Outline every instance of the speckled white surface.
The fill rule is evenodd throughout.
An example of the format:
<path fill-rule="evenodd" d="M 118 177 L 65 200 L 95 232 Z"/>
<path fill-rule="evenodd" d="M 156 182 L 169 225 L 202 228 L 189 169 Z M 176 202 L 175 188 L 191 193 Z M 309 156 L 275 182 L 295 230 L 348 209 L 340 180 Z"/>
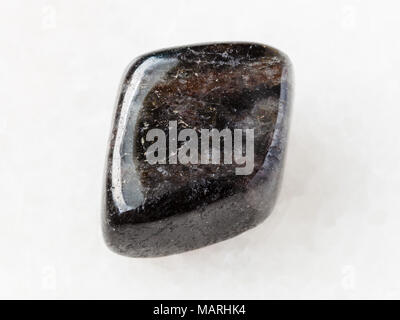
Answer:
<path fill-rule="evenodd" d="M 228 1 L 167 1 L 80 1 L 40 1 L 4 1 L 0 5 L 0 94 L 2 101 L 0 112 L 0 177 L 1 212 L 0 235 L 0 298 L 320 298 L 400 298 L 400 253 L 398 249 L 400 220 L 400 168 L 398 75 L 400 48 L 397 38 L 399 5 L 396 1 L 378 2 L 349 0 L 326 3 L 319 1 L 247 1 L 245 5 Z M 296 82 L 286 169 L 280 197 L 273 213 L 262 225 L 233 239 L 205 248 L 171 257 L 152 259 L 131 259 L 112 254 L 103 243 L 100 227 L 101 196 L 106 149 L 116 94 L 123 69 L 135 56 L 160 48 L 201 42 L 237 40 L 251 41 L 269 44 L 287 53 L 293 62 Z"/>

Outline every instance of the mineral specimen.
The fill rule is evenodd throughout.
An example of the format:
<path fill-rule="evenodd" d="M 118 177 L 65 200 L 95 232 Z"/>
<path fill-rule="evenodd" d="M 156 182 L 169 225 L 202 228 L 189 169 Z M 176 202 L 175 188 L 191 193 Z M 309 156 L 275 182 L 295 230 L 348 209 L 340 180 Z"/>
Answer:
<path fill-rule="evenodd" d="M 103 231 L 107 245 L 117 253 L 134 257 L 162 256 L 202 247 L 234 236 L 257 225 L 266 218 L 272 209 L 278 192 L 282 171 L 287 135 L 291 95 L 291 65 L 289 59 L 282 53 L 268 46 L 251 43 L 220 43 L 181 47 L 154 52 L 140 57 L 132 62 L 123 78 L 118 99 L 107 161 L 103 210 Z M 243 141 L 246 148 L 236 146 Z M 217 133 L 217 139 L 212 136 L 207 133 Z M 149 155 L 158 161 L 149 161 Z M 195 153 L 197 146 L 200 153 Z"/>

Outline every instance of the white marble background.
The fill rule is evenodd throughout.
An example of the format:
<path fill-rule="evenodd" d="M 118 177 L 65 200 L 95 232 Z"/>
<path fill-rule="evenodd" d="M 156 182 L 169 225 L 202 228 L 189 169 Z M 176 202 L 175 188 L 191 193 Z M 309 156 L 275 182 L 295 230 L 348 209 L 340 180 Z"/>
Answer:
<path fill-rule="evenodd" d="M 400 298 L 400 200 L 399 96 L 400 44 L 398 37 L 400 4 L 395 1 L 226 1 L 83 1 L 0 1 L 0 200 L 0 298 L 227 298 Z M 135 56 L 160 48 L 201 42 L 243 40 L 265 43 L 281 49 L 291 57 L 295 67 L 296 91 L 286 169 L 281 193 L 275 211 L 264 224 L 231 240 L 188 253 L 158 259 L 130 259 L 113 254 L 104 246 L 100 230 L 100 211 L 104 160 L 116 93 L 123 70 Z"/>

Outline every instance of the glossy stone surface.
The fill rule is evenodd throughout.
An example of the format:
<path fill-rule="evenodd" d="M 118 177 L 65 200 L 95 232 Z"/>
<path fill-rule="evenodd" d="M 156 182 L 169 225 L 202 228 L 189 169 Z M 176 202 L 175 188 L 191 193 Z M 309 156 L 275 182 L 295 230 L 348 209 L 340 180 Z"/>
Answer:
<path fill-rule="evenodd" d="M 174 48 L 151 53 L 138 58 L 129 66 L 123 80 L 118 98 L 107 161 L 103 211 L 103 230 L 107 245 L 114 251 L 121 254 L 136 257 L 162 256 L 202 247 L 234 236 L 257 225 L 266 218 L 272 209 L 278 192 L 284 157 L 290 107 L 291 67 L 287 57 L 275 49 L 263 45 L 250 43 L 221 43 Z M 158 128 L 168 133 L 170 121 L 177 121 L 177 131 L 187 128 L 200 129 L 254 129 L 254 169 L 250 175 L 235 175 L 236 164 L 151 164 L 146 161 L 145 152 L 151 143 L 145 140 L 149 128 Z"/>

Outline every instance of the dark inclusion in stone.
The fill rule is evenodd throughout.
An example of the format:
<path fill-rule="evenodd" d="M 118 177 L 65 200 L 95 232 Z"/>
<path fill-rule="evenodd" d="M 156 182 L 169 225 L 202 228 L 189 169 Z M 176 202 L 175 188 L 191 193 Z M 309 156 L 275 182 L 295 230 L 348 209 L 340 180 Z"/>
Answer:
<path fill-rule="evenodd" d="M 103 213 L 103 229 L 106 242 L 110 248 L 120 254 L 136 257 L 163 256 L 202 247 L 234 236 L 257 225 L 267 217 L 273 207 L 279 187 L 285 150 L 290 104 L 290 62 L 283 53 L 264 45 L 248 43 L 222 43 L 175 48 L 151 53 L 138 58 L 129 67 L 124 77 L 119 94 L 108 154 Z M 144 153 L 153 142 L 146 141 L 146 133 L 153 128 L 158 128 L 168 133 L 169 121 L 177 121 L 178 132 L 184 128 L 201 129 L 254 129 L 254 171 L 249 175 L 235 175 L 235 164 L 198 164 L 148 164 Z"/>

